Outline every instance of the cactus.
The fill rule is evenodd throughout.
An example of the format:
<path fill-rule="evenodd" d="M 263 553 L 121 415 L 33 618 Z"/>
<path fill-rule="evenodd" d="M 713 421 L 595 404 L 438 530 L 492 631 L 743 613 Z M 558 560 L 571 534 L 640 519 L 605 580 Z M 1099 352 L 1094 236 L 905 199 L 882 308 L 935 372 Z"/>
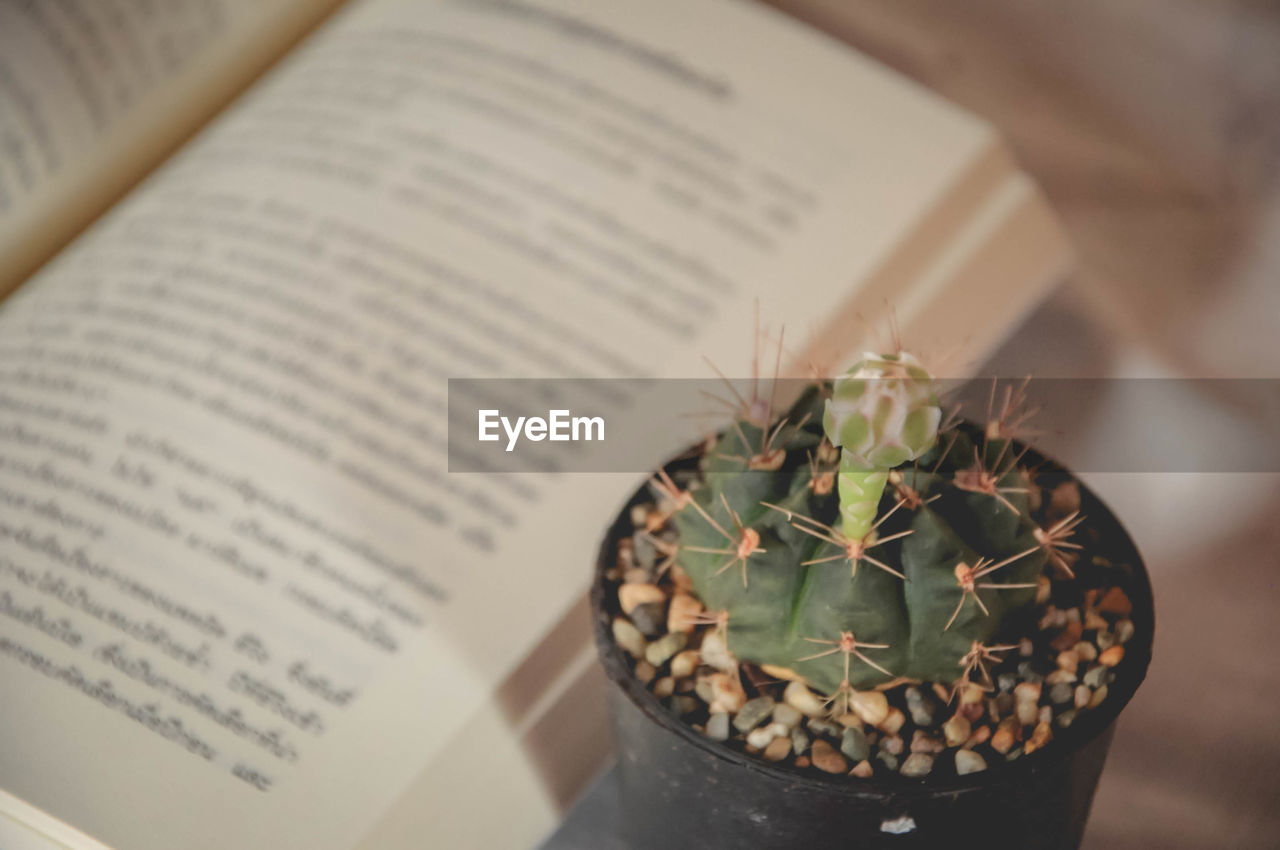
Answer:
<path fill-rule="evenodd" d="M 1029 516 L 1029 483 L 1008 438 L 963 427 L 944 428 L 931 376 L 913 357 L 904 354 L 867 357 L 833 384 L 811 386 L 778 423 L 762 422 L 748 407 L 703 455 L 701 482 L 682 498 L 675 520 L 679 533 L 678 561 L 735 656 L 783 677 L 800 677 L 845 708 L 854 692 L 902 678 L 946 683 L 970 681 L 1002 647 L 992 646 L 1010 617 L 1034 601 L 1038 577 L 1071 528 L 1040 529 Z"/>

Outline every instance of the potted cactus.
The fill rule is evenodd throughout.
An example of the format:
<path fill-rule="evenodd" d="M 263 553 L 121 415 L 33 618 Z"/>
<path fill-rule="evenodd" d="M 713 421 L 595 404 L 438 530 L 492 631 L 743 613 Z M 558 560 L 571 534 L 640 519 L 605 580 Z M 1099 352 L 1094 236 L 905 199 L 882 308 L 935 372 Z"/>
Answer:
<path fill-rule="evenodd" d="M 732 425 L 687 459 L 669 465 L 636 494 L 603 542 L 593 597 L 598 645 L 610 678 L 626 824 L 633 847 L 789 847 L 803 846 L 1077 848 L 1116 718 L 1146 673 L 1154 626 L 1150 588 L 1138 552 L 1113 515 L 1073 477 L 1014 438 L 1017 416 L 1009 400 L 982 423 L 945 422 L 931 375 L 908 353 L 865 357 L 835 382 L 815 383 L 776 421 L 764 405 L 744 400 Z"/>

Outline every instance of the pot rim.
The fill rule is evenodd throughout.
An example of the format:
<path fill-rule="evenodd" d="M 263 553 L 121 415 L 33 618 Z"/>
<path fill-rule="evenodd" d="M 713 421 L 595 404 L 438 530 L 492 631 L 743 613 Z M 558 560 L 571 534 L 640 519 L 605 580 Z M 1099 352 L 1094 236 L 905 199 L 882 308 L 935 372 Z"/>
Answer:
<path fill-rule="evenodd" d="M 1052 741 L 1037 752 L 977 773 L 937 780 L 893 776 L 853 782 L 844 777 L 775 766 L 705 737 L 672 713 L 633 674 L 625 653 L 612 638 L 612 621 L 617 612 L 609 609 L 604 574 L 613 549 L 629 522 L 629 507 L 646 499 L 646 484 L 642 483 L 622 507 L 605 534 L 599 550 L 590 595 L 596 645 L 601 662 L 608 677 L 648 719 L 677 738 L 711 756 L 784 783 L 867 801 L 900 801 L 902 797 L 942 794 L 959 795 L 1000 784 L 1020 783 L 1064 763 L 1069 756 L 1105 733 L 1115 722 L 1144 680 L 1151 661 L 1155 627 L 1154 600 L 1148 570 L 1133 540 L 1109 506 L 1074 475 L 1070 477 L 1080 487 L 1082 510 L 1115 549 L 1114 557 L 1133 566 L 1126 590 L 1133 608 L 1130 618 L 1135 624 L 1135 634 L 1125 645 L 1124 673 L 1108 685 L 1107 699 L 1097 708 L 1081 711 L 1069 727 L 1055 729 Z M 1031 449 L 1026 457 L 1048 473 L 1069 474 L 1063 467 Z M 666 464 L 668 469 L 680 459 L 689 457 L 685 451 Z"/>

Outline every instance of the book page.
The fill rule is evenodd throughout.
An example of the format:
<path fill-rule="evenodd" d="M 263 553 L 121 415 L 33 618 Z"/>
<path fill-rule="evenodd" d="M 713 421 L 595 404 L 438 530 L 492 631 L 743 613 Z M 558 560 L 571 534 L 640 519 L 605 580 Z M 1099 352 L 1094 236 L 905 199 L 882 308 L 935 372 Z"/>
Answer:
<path fill-rule="evenodd" d="M 0 2 L 0 298 L 156 163 L 335 5 L 335 0 L 66 0 L 56 3 Z"/>
<path fill-rule="evenodd" d="M 139 850 L 263 847 L 323 850 L 353 847 L 415 778 L 419 794 L 449 787 L 451 764 L 433 760 L 587 586 L 598 536 L 636 476 L 450 475 L 444 452 L 448 377 L 703 377 L 702 353 L 742 374 L 752 343 L 752 308 L 799 331 L 830 327 L 833 305 L 841 304 L 991 157 L 990 129 L 771 11 L 732 2 L 671 0 L 610 6 L 579 0 L 384 1 L 349 6 L 3 305 L 0 318 L 0 787 L 108 845 Z M 1009 174 L 986 169 L 1002 211 L 1017 212 L 1002 184 Z M 957 267 L 946 240 L 912 249 Z M 845 326 L 850 345 L 864 342 L 866 327 Z M 1015 280 L 1009 287 L 1035 292 L 1044 282 Z"/>

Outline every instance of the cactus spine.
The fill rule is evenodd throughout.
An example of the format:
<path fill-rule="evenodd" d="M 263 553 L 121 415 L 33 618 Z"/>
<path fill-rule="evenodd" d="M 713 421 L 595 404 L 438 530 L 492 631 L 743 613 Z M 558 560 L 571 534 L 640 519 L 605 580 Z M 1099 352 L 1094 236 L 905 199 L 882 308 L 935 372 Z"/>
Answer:
<path fill-rule="evenodd" d="M 960 428 L 938 438 L 941 416 L 931 375 L 909 354 L 868 356 L 833 384 L 811 387 L 778 423 L 761 423 L 746 410 L 702 458 L 702 480 L 675 518 L 680 535 L 678 559 L 736 657 L 800 677 L 835 699 L 901 677 L 947 683 L 980 671 L 984 648 L 996 638 L 1007 618 L 1034 600 L 1036 581 L 1061 533 L 1048 535 L 1031 520 L 1026 474 L 1019 470 L 1008 439 Z"/>

